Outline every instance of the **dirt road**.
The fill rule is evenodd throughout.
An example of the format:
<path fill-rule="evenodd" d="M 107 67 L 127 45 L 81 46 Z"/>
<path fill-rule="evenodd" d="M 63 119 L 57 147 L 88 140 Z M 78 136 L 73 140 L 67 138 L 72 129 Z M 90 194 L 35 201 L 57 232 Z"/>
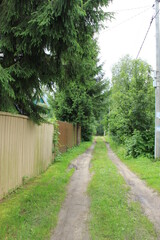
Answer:
<path fill-rule="evenodd" d="M 109 144 L 107 144 L 108 151 L 108 155 L 110 159 L 117 167 L 120 173 L 124 178 L 126 182 L 130 187 L 131 191 L 130 192 L 131 196 L 134 201 L 139 201 L 145 213 L 153 224 L 154 224 L 157 231 L 158 232 L 160 232 L 160 195 L 148 187 L 147 187 L 145 183 L 141 180 L 133 173 L 127 168 L 125 164 L 122 163 L 119 159 L 113 152 L 109 146 Z"/>
<path fill-rule="evenodd" d="M 70 166 L 70 168 L 74 167 L 76 170 L 71 179 L 70 183 L 68 187 L 67 196 L 65 201 L 60 211 L 58 224 L 52 236 L 51 235 L 51 240 L 90 240 L 88 229 L 89 203 L 89 199 L 86 192 L 88 184 L 91 179 L 91 176 L 89 170 L 90 161 L 92 157 L 92 152 L 94 148 L 94 144 L 86 153 L 79 156 Z M 135 201 L 139 201 L 141 205 L 144 212 L 153 223 L 157 232 L 157 239 L 160 239 L 160 195 L 159 195 L 151 189 L 141 180 L 125 166 L 113 152 L 107 143 L 108 155 L 110 159 L 117 167 L 120 173 L 124 178 L 126 182 L 130 187 L 130 197 Z"/>
<path fill-rule="evenodd" d="M 74 160 L 70 166 L 70 168 L 74 167 L 76 170 L 73 175 L 69 184 L 67 193 L 67 197 L 63 205 L 59 215 L 59 219 L 58 224 L 50 240 L 89 240 L 88 226 L 87 221 L 88 223 L 89 205 L 89 199 L 86 193 L 88 184 L 91 178 L 89 170 L 90 161 L 92 156 L 92 152 L 94 148 L 94 143 L 91 148 Z"/>

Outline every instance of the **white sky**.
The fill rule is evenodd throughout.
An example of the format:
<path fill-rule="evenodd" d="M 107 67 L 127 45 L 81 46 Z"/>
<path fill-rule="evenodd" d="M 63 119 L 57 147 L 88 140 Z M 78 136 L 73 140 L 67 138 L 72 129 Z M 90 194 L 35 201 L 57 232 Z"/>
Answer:
<path fill-rule="evenodd" d="M 108 22 L 104 23 L 109 27 L 100 31 L 98 39 L 99 46 L 101 51 L 100 53 L 101 61 L 104 62 L 104 69 L 106 77 L 111 78 L 111 69 L 114 63 L 118 62 L 120 58 L 127 54 L 131 55 L 135 59 L 143 41 L 151 20 L 151 19 L 155 14 L 155 8 L 152 7 L 156 0 L 114 0 L 107 9 L 107 11 L 112 11 L 117 12 L 115 15 L 115 19 L 112 19 L 112 22 Z M 155 69 L 156 61 L 156 53 L 155 24 L 155 20 L 154 20 L 146 40 L 139 56 L 142 59 L 146 61 Z"/>

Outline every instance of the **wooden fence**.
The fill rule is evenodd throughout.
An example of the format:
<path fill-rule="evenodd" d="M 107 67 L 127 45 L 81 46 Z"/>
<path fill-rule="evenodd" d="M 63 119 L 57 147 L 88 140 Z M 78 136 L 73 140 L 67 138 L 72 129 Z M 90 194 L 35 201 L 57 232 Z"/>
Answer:
<path fill-rule="evenodd" d="M 54 128 L 52 124 L 43 124 L 39 126 L 35 124 L 31 121 L 25 116 L 18 115 L 14 115 L 7 113 L 0 112 L 0 199 L 2 199 L 9 191 L 14 189 L 22 184 L 25 178 L 30 178 L 36 176 L 42 172 L 46 170 L 49 165 L 53 160 L 52 150 L 53 148 L 53 138 Z M 59 129 L 59 150 L 64 153 L 67 149 L 79 144 L 81 140 L 81 127 L 70 123 L 58 121 Z"/>
<path fill-rule="evenodd" d="M 59 148 L 60 152 L 65 152 L 67 149 L 72 147 L 76 145 L 79 145 L 81 141 L 81 127 L 78 125 L 74 125 L 70 123 L 66 122 L 58 121 L 59 129 Z"/>
<path fill-rule="evenodd" d="M 13 115 L 6 113 L 0 112 L 0 199 L 11 190 L 17 187 L 22 184 L 24 178 L 27 177 L 29 178 L 37 175 L 46 169 L 52 161 L 52 149 L 53 125 L 49 124 L 43 124 L 39 126 L 35 124 L 26 117 L 25 116 Z"/>

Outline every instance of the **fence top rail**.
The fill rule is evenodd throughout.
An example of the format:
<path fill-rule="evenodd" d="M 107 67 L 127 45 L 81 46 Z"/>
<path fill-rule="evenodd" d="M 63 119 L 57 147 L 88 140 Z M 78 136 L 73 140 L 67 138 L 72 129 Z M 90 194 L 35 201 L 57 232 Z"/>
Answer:
<path fill-rule="evenodd" d="M 1 112 L 0 110 L 0 116 L 5 116 L 14 117 L 18 118 L 29 119 L 27 116 L 18 114 L 14 114 L 6 112 Z"/>
<path fill-rule="evenodd" d="M 65 124 L 69 124 L 74 126 L 78 125 L 77 124 L 70 122 L 58 120 L 56 120 L 60 123 Z"/>
<path fill-rule="evenodd" d="M 6 112 L 1 112 L 0 110 L 0 116 L 5 116 L 18 118 L 22 119 L 31 120 L 30 118 L 24 115 L 16 114 L 14 114 Z M 53 124 L 49 122 L 45 122 L 45 124 L 52 125 L 53 125 Z"/>

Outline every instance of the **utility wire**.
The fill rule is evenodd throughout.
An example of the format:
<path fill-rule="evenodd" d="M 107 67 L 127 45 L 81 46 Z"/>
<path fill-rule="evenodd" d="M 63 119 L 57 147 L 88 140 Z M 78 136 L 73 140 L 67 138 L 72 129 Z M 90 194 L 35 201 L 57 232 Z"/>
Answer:
<path fill-rule="evenodd" d="M 146 33 L 143 41 L 138 53 L 136 59 L 137 60 L 142 49 L 148 34 L 150 29 L 153 22 L 153 21 L 159 13 L 160 9 L 159 10 L 155 15 L 156 16 L 152 16 L 149 26 Z M 133 69 L 133 66 L 130 71 L 129 76 L 130 76 Z M 156 6 L 154 5 L 154 3 L 152 7 Z"/>
<path fill-rule="evenodd" d="M 150 5 L 148 5 L 146 6 L 134 8 L 125 9 L 121 9 L 117 10 L 109 11 L 110 14 L 110 12 L 113 13 L 117 13 L 126 11 L 130 11 L 134 10 L 143 9 L 150 7 Z"/>
<path fill-rule="evenodd" d="M 136 59 L 138 59 L 139 56 L 145 42 L 149 32 L 154 19 L 155 19 L 158 14 L 159 14 L 160 10 L 160 8 L 155 15 L 156 16 L 153 16 L 151 20 L 148 28 L 143 41 L 137 55 Z"/>
<path fill-rule="evenodd" d="M 124 24 L 129 21 L 133 19 L 147 11 L 152 7 L 150 7 L 148 8 L 143 11 L 142 11 L 135 15 L 129 18 L 114 26 L 110 28 L 108 28 L 102 31 L 102 33 L 108 31 L 109 31 L 115 28 L 120 26 L 120 25 Z"/>
<path fill-rule="evenodd" d="M 113 27 L 114 28 L 119 26 L 133 19 L 142 14 L 150 9 L 150 7 L 146 9 L 131 17 L 125 20 Z"/>

